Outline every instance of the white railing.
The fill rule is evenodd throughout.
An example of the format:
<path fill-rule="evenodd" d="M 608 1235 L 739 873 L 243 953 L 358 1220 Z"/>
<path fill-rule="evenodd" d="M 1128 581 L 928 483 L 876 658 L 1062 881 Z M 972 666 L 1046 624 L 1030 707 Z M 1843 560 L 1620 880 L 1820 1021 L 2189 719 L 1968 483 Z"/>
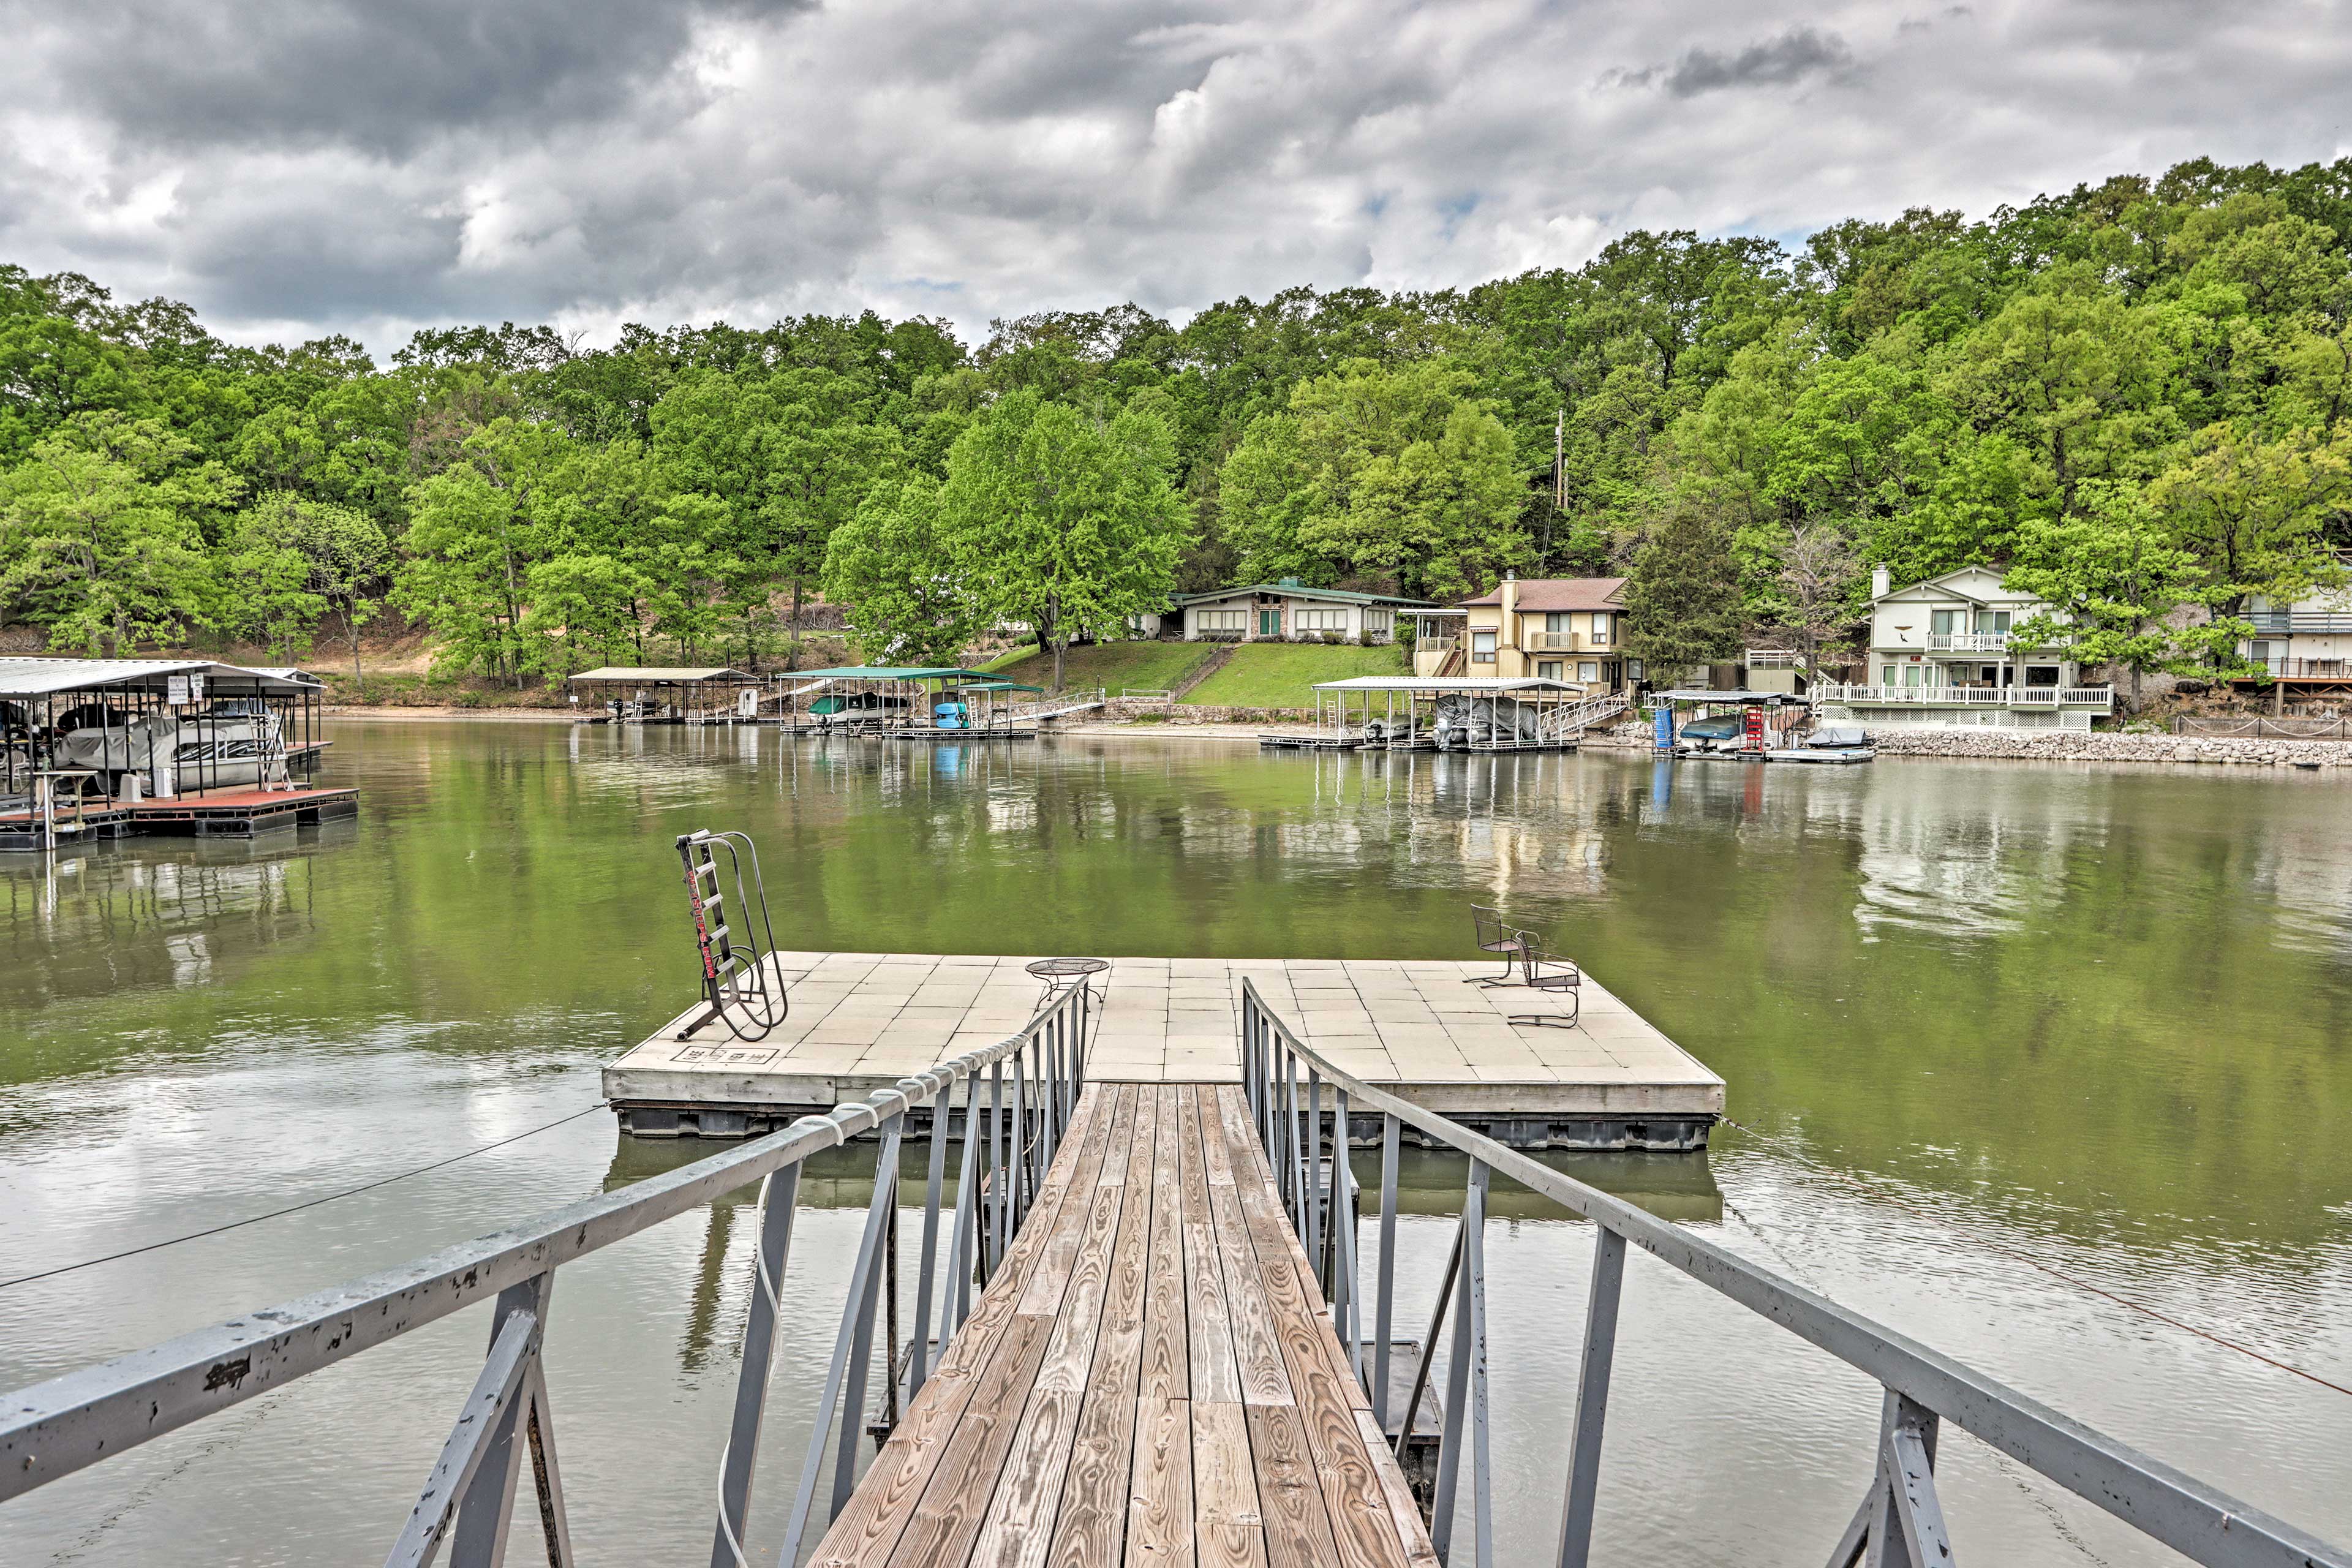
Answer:
<path fill-rule="evenodd" d="M 2011 646 L 2010 634 L 1999 632 L 1957 632 L 1942 634 L 1930 634 L 1927 645 L 1929 651 L 1958 651 L 2007 652 Z"/>
<path fill-rule="evenodd" d="M 2112 708 L 2112 687 L 1983 687 L 1947 686 L 1823 685 L 1813 694 L 1822 701 L 1912 706 L 1937 706 L 2025 708 L 2093 708 L 2106 711 Z"/>
<path fill-rule="evenodd" d="M 1757 648 L 1746 649 L 1745 665 L 1748 669 L 1800 669 L 1803 668 L 1802 656 L 1792 650 Z"/>

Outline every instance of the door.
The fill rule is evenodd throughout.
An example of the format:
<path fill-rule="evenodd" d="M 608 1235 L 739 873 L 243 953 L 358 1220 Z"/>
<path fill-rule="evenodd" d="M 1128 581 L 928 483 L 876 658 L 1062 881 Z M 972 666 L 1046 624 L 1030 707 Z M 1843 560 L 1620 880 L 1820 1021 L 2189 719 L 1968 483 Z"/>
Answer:
<path fill-rule="evenodd" d="M 1278 638 L 1281 635 L 1281 612 L 1278 608 L 1262 609 L 1258 612 L 1258 636 L 1263 638 Z"/>

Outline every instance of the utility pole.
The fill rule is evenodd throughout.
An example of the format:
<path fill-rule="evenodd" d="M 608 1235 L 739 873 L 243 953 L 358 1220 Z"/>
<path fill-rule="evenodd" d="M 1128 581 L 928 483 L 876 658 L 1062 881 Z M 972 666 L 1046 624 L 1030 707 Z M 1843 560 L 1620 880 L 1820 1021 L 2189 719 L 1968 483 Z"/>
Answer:
<path fill-rule="evenodd" d="M 1564 406 L 1556 412 L 1554 479 L 1555 482 L 1555 511 L 1564 512 Z"/>

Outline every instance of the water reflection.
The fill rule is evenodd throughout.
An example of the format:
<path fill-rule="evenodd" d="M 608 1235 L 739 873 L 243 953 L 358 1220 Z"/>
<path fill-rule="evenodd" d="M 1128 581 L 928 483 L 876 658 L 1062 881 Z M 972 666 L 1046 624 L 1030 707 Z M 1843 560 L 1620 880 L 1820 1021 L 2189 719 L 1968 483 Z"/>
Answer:
<path fill-rule="evenodd" d="M 2346 1380 L 2352 1369 L 2352 852 L 2335 782 L 2241 773 L 1900 762 L 1833 771 L 1654 763 L 1647 755 L 1299 757 L 1179 739 L 933 745 L 550 724 L 338 724 L 333 775 L 366 791 L 359 824 L 257 843 L 150 840 L 0 870 L 0 1254 L 47 1265 L 271 1206 L 527 1128 L 593 1100 L 597 1068 L 675 1010 L 693 972 L 670 839 L 697 826 L 745 827 L 759 840 L 781 940 L 800 948 L 1460 958 L 1474 900 L 1538 929 L 1729 1080 L 1732 1114 L 1773 1142 L 1727 1130 L 1710 1157 L 1559 1155 L 1564 1168 L 1729 1244 L 2326 1534 L 2352 1535 L 2338 1460 L 2352 1418 L 2288 1378 L 2050 1281 L 2015 1253 Z M 1768 1326 L 1636 1259 L 1619 1374 L 1644 1396 L 1612 1414 L 1605 1552 L 1817 1563 L 1866 1471 L 1875 1396 Z M 750 1282 L 748 1189 L 567 1271 L 550 1341 L 568 1452 L 606 1509 L 583 1530 L 605 1556 L 707 1552 L 707 1499 Z M 372 1268 L 708 1151 L 691 1143 L 621 1143 L 603 1117 L 346 1205 L 0 1296 L 0 1383 L 12 1383 Z M 160 1445 L 94 1489 L 144 1499 L 102 1540 L 127 1561 L 284 1525 L 287 1561 L 364 1556 L 446 1430 L 447 1407 L 411 1385 L 461 1397 L 482 1351 L 470 1320 L 433 1346 L 286 1400 L 217 1455 Z M 1494 1237 L 1503 1519 L 1548 1519 L 1591 1230 L 1523 1194 Z M 821 1372 L 872 1170 L 870 1145 L 809 1173 L 777 1384 Z M 1993 1560 L 2066 1560 L 2055 1518 L 2110 1563 L 2149 1562 L 2146 1550 L 1955 1443 L 1954 1510 Z M 1461 1172 L 1425 1153 L 1408 1161 L 1401 1276 L 1433 1287 Z M 11 1508 L 11 1560 L 79 1552 L 89 1510 L 69 1485 Z M 318 1506 L 276 1507 L 289 1474 Z"/>

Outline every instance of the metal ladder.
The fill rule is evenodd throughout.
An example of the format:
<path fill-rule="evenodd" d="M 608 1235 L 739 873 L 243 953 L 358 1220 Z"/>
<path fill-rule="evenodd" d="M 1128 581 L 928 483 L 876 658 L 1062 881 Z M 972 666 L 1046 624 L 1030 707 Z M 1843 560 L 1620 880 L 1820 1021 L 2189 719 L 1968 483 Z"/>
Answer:
<path fill-rule="evenodd" d="M 698 830 L 679 836 L 675 842 L 684 866 L 706 1004 L 703 1011 L 679 1030 L 679 1038 L 689 1037 L 713 1021 L 722 1022 L 736 1038 L 750 1041 L 764 1038 L 789 1013 L 789 1001 L 780 984 L 772 984 L 770 961 L 776 951 L 755 847 L 747 835 L 740 832 Z M 733 875 L 732 900 L 723 892 L 722 869 Z M 755 933 L 749 916 L 756 904 L 760 924 Z M 728 858 L 723 869 L 717 854 L 723 848 Z M 751 874 L 748 885 L 744 874 L 747 857 Z"/>

